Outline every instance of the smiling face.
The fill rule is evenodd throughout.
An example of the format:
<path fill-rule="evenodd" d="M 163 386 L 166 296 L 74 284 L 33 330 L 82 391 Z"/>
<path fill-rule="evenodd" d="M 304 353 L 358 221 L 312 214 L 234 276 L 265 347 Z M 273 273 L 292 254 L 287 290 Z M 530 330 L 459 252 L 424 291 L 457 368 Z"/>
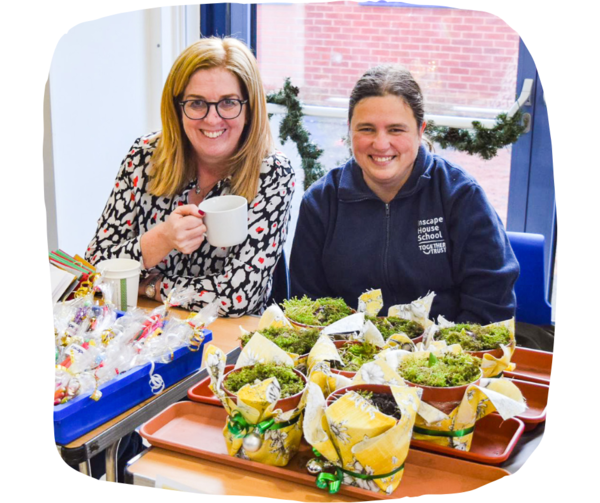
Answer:
<path fill-rule="evenodd" d="M 236 151 L 246 123 L 248 105 L 244 105 L 241 114 L 235 119 L 222 119 L 218 114 L 215 106 L 211 106 L 208 114 L 204 119 L 196 120 L 189 119 L 185 114 L 181 113 L 183 128 L 196 154 L 200 168 L 214 170 L 221 173 L 226 167 L 228 160 Z M 210 102 L 217 102 L 224 98 L 246 99 L 242 91 L 238 78 L 229 70 L 222 68 L 210 68 L 196 71 L 192 76 L 185 90 L 181 101 L 193 99 L 200 99 Z"/>
<path fill-rule="evenodd" d="M 399 97 L 392 95 L 364 98 L 356 104 L 350 125 L 353 155 L 356 161 L 361 168 L 366 184 L 385 202 L 390 202 L 410 176 L 420 145 L 425 123 L 419 128 L 411 108 Z"/>

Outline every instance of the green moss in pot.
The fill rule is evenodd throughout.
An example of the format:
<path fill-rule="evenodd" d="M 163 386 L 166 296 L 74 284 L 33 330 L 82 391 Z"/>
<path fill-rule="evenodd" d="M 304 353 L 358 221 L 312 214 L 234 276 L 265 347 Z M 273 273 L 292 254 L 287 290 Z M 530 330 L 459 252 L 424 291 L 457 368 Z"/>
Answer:
<path fill-rule="evenodd" d="M 296 297 L 283 301 L 283 307 L 285 316 L 293 323 L 311 327 L 322 327 L 327 326 L 353 313 L 353 310 L 345 303 L 343 299 L 327 297 L 313 300 L 304 295 L 300 300 Z"/>
<path fill-rule="evenodd" d="M 258 331 L 261 335 L 273 342 L 279 347 L 288 353 L 292 353 L 302 355 L 308 354 L 319 338 L 320 331 L 316 329 L 299 329 L 288 327 L 279 327 L 277 328 L 269 328 Z M 240 338 L 242 347 L 246 347 L 245 346 L 256 332 L 252 332 L 244 335 Z"/>

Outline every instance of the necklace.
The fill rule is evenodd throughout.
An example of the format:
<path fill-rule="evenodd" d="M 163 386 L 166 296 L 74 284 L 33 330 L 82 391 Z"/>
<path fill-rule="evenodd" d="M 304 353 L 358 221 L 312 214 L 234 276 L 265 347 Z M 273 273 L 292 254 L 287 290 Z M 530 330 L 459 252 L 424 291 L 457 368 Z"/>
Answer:
<path fill-rule="evenodd" d="M 200 184 L 197 182 L 195 186 L 194 190 L 197 195 L 201 195 L 203 197 L 207 194 L 214 185 L 215 184 L 208 185 L 208 186 L 204 188 L 200 187 Z"/>

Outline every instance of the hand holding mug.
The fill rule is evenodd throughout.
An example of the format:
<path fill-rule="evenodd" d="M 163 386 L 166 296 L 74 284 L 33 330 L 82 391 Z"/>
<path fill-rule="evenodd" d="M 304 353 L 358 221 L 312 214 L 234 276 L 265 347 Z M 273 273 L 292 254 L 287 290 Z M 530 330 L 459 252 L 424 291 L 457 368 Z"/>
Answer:
<path fill-rule="evenodd" d="M 165 236 L 167 241 L 171 247 L 184 254 L 191 254 L 200 247 L 204 239 L 207 228 L 204 224 L 201 214 L 197 206 L 192 204 L 180 206 L 169 215 L 165 222 Z"/>

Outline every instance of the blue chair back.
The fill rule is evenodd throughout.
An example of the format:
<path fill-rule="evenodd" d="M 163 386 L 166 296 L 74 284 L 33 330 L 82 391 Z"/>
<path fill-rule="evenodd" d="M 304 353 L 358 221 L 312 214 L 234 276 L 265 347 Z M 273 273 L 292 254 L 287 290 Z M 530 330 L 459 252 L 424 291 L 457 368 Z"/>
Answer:
<path fill-rule="evenodd" d="M 516 321 L 539 325 L 551 325 L 551 304 L 546 300 L 544 253 L 545 239 L 543 235 L 537 234 L 514 232 L 507 232 L 511 246 L 520 265 L 520 275 L 515 286 L 516 299 L 517 303 L 516 316 Z"/>

